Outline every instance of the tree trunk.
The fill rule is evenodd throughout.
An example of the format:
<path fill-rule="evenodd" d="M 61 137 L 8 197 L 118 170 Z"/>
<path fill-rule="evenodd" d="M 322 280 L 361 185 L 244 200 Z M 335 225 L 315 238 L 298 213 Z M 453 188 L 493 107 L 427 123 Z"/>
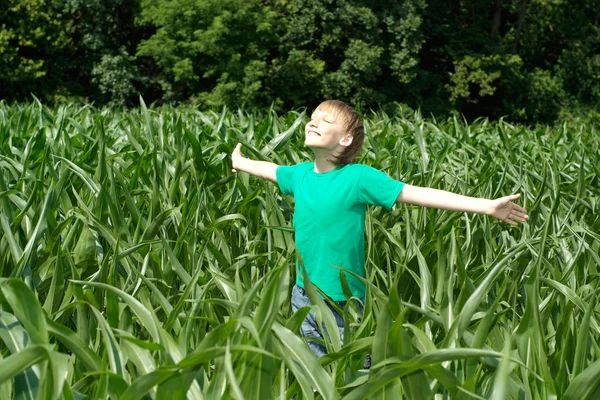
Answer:
<path fill-rule="evenodd" d="M 515 38 L 513 42 L 512 49 L 513 54 L 518 52 L 519 44 L 526 14 L 527 0 L 521 0 L 521 5 L 518 19 Z"/>
<path fill-rule="evenodd" d="M 490 37 L 493 39 L 497 37 L 498 35 L 501 21 L 502 5 L 502 0 L 496 0 L 494 8 L 493 17 L 493 21 L 492 28 L 490 33 Z"/>

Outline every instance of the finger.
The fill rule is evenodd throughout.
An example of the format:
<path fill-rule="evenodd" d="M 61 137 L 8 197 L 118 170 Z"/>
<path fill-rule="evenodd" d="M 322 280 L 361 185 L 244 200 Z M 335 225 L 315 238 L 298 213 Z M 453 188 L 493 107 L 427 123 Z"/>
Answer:
<path fill-rule="evenodd" d="M 519 198 L 520 198 L 521 194 L 519 193 L 517 194 L 515 194 L 507 196 L 510 201 L 515 200 Z"/>
<path fill-rule="evenodd" d="M 515 205 L 514 209 L 518 211 L 523 213 L 527 213 L 527 210 L 524 208 L 518 205 Z"/>
<path fill-rule="evenodd" d="M 237 170 L 236 169 L 232 169 L 232 172 L 237 173 Z"/>
<path fill-rule="evenodd" d="M 528 219 L 530 217 L 527 214 L 514 209 L 509 213 L 512 215 L 518 216 L 519 217 Z"/>
<path fill-rule="evenodd" d="M 507 223 L 513 226 L 519 226 L 517 225 L 519 224 L 514 221 L 507 218 L 505 221 Z"/>
<path fill-rule="evenodd" d="M 511 214 L 510 216 L 509 214 L 509 218 L 513 220 L 521 222 L 525 222 L 527 219 L 525 217 L 516 215 L 515 214 Z"/>
<path fill-rule="evenodd" d="M 511 205 L 513 210 L 516 210 L 523 213 L 527 213 L 527 210 L 524 208 L 512 202 L 510 203 Z"/>

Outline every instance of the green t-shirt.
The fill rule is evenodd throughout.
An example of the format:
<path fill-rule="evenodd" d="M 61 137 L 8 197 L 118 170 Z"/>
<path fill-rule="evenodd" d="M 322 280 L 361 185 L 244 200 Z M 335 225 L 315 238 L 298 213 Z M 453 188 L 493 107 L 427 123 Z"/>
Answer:
<path fill-rule="evenodd" d="M 364 278 L 365 251 L 364 234 L 366 206 L 370 204 L 385 207 L 390 210 L 405 184 L 391 178 L 381 171 L 365 165 L 349 164 L 322 174 L 314 172 L 314 162 L 307 162 L 292 166 L 279 166 L 275 174 L 282 193 L 294 196 L 295 206 L 293 222 L 296 246 L 300 254 L 308 276 L 311 281 L 335 301 L 345 300 L 340 278 L 340 266 Z M 365 285 L 350 274 L 346 274 L 346 280 L 354 296 L 361 297 L 365 296 Z M 302 274 L 298 272 L 297 283 L 300 287 L 304 287 Z"/>

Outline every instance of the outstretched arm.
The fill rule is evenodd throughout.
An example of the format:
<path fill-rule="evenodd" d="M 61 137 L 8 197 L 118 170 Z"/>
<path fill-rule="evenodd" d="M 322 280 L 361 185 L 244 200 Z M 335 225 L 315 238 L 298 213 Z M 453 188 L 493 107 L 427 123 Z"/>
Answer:
<path fill-rule="evenodd" d="M 241 171 L 260 178 L 266 179 L 275 183 L 277 183 L 276 176 L 277 164 L 270 162 L 252 160 L 247 158 L 242 154 L 241 149 L 242 145 L 238 143 L 231 156 L 232 160 L 232 171 L 235 172 Z"/>
<path fill-rule="evenodd" d="M 488 215 L 514 226 L 518 226 L 518 222 L 524 222 L 528 219 L 527 210 L 511 201 L 520 197 L 520 194 L 511 195 L 492 200 L 465 196 L 442 190 L 409 185 L 405 185 L 398 197 L 396 201 L 411 204 L 447 210 L 476 213 Z"/>

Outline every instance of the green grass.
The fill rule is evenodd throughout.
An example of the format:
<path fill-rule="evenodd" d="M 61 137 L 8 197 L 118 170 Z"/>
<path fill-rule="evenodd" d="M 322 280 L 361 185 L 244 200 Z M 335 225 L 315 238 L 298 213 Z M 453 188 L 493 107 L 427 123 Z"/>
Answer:
<path fill-rule="evenodd" d="M 137 111 L 64 107 L 49 110 L 38 103 L 0 107 L 0 398 L 189 398 L 280 399 L 299 398 L 433 398 L 592 399 L 600 397 L 600 308 L 598 304 L 600 256 L 600 165 L 598 133 L 583 125 L 537 130 L 480 120 L 468 125 L 457 119 L 432 122 L 415 115 L 391 118 L 382 114 L 366 115 L 367 139 L 359 160 L 408 183 L 439 188 L 474 196 L 493 197 L 519 192 L 531 218 L 527 224 L 516 229 L 485 217 L 399 205 L 393 212 L 370 208 L 367 219 L 367 298 L 361 324 L 355 310 L 345 309 L 345 345 L 333 338 L 328 356 L 316 360 L 297 333 L 307 308 L 292 314 L 289 303 L 296 254 L 291 230 L 292 198 L 282 197 L 276 186 L 242 174 L 232 175 L 229 155 L 238 141 L 248 156 L 290 165 L 312 158 L 302 143 L 303 112 L 254 114 L 239 111 L 205 112 L 177 109 L 148 110 L 143 103 Z M 369 374 L 360 370 L 364 353 L 371 353 L 374 364 Z M 315 306 L 325 324 L 333 317 L 323 303 Z"/>

